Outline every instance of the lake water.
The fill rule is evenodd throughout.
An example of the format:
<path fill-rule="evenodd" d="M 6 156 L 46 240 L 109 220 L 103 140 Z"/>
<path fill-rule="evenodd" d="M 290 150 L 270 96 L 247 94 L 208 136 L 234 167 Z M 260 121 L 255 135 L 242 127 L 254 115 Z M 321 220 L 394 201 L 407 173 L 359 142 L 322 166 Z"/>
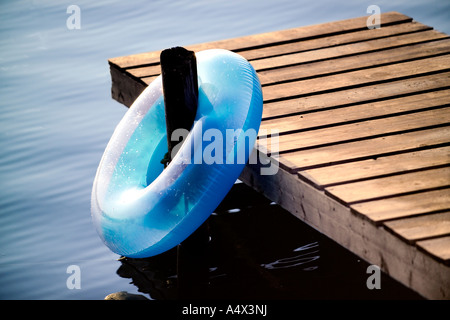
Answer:
<path fill-rule="evenodd" d="M 449 13 L 450 0 L 359 1 L 226 0 L 162 1 L 26 1 L 0 1 L 0 299 L 102 299 L 108 294 L 119 291 L 140 292 L 149 299 L 161 297 L 142 287 L 151 285 L 153 278 L 169 283 L 176 278 L 169 265 L 160 276 L 146 277 L 148 283 L 144 285 L 129 273 L 130 263 L 121 261 L 102 244 L 93 227 L 90 215 L 90 196 L 93 179 L 103 151 L 115 127 L 128 109 L 111 99 L 108 58 L 161 49 L 178 45 L 185 45 L 364 16 L 369 5 L 377 4 L 383 12 L 396 10 L 444 32 L 450 33 Z M 256 292 L 269 292 L 262 279 L 274 277 L 285 283 L 294 283 L 297 289 L 278 293 L 300 298 L 315 297 L 356 297 L 365 287 L 366 274 L 363 262 L 312 230 L 301 224 L 296 235 L 286 238 L 274 232 L 269 238 L 270 228 L 263 226 L 235 235 L 240 239 L 252 238 L 248 251 L 256 253 L 254 259 L 265 273 L 261 279 L 248 276 L 247 269 L 227 269 L 227 263 L 213 255 L 208 265 L 213 290 L 226 287 L 223 298 L 241 297 L 242 287 L 255 287 L 247 292 L 249 297 Z M 217 222 L 223 219 L 252 227 L 255 211 L 266 213 L 269 224 L 274 214 L 285 214 L 278 206 L 269 204 L 239 211 L 232 201 L 243 201 L 230 196 L 231 202 L 222 214 L 214 216 Z M 71 5 L 80 6 L 81 29 L 69 30 L 66 24 L 69 15 L 66 9 Z M 79 267 L 81 288 L 70 289 L 70 265 Z M 400 292 L 398 297 L 411 297 L 410 293 L 392 283 L 393 292 Z M 381 294 L 373 295 L 366 293 L 368 297 L 394 297 L 387 289 Z M 134 263 L 147 263 L 151 266 L 165 263 L 152 260 Z M 287 225 L 299 223 L 286 217 Z M 260 252 L 261 243 L 266 245 L 268 251 Z M 272 268 L 286 263 L 286 268 Z"/>

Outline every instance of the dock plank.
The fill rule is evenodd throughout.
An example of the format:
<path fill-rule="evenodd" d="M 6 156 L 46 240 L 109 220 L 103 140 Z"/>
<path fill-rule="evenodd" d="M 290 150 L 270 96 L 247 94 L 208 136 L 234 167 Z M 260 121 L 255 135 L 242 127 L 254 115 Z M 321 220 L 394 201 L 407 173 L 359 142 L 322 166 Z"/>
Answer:
<path fill-rule="evenodd" d="M 450 207 L 450 189 L 439 189 L 441 190 L 436 190 L 401 196 L 390 198 L 359 203 L 352 205 L 351 208 L 357 212 L 365 216 L 372 221 L 378 224 L 384 221 L 412 216 L 440 211 L 448 210 Z"/>
<path fill-rule="evenodd" d="M 429 92 L 392 99 L 373 102 L 317 112 L 306 112 L 290 116 L 279 118 L 274 118 L 262 121 L 261 128 L 270 131 L 278 130 L 279 134 L 293 133 L 297 131 L 302 131 L 333 126 L 355 122 L 375 119 L 383 117 L 395 116 L 417 111 L 424 110 L 446 106 L 450 105 L 450 90 L 444 90 Z"/>
<path fill-rule="evenodd" d="M 448 164 L 450 159 L 450 145 L 444 147 L 436 148 L 391 155 L 382 157 L 376 157 L 368 160 L 358 161 L 337 165 L 307 170 L 301 173 L 314 178 L 315 185 L 323 188 L 335 185 L 339 185 L 344 183 L 355 182 L 371 178 L 380 177 L 394 174 L 410 172 L 415 170 L 432 168 Z"/>
<path fill-rule="evenodd" d="M 355 56 L 339 57 L 338 62 L 334 59 L 317 61 L 305 64 L 301 66 L 292 66 L 282 67 L 265 71 L 258 71 L 262 86 L 283 82 L 311 78 L 345 72 L 353 71 L 381 66 L 398 62 L 431 57 L 443 54 L 449 53 L 450 49 L 450 39 L 441 40 L 405 46 L 400 48 L 393 48 L 366 53 L 359 53 Z"/>
<path fill-rule="evenodd" d="M 405 79 L 395 80 L 391 82 L 372 85 L 356 88 L 351 88 L 335 92 L 325 93 L 273 102 L 266 102 L 264 106 L 263 115 L 264 119 L 267 119 L 286 116 L 303 113 L 304 112 L 336 108 L 364 103 L 368 103 L 385 99 L 391 99 L 403 96 L 432 91 L 437 91 L 450 88 L 450 72 L 442 72 L 444 73 L 422 76 L 409 79 Z"/>
<path fill-rule="evenodd" d="M 285 99 L 287 97 L 304 96 L 351 87 L 357 87 L 409 77 L 414 77 L 440 71 L 449 71 L 450 55 L 446 55 L 415 61 L 411 61 L 374 68 L 369 72 L 365 70 L 352 71 L 342 74 L 326 76 L 320 78 L 303 80 L 263 87 L 263 95 L 265 101 Z"/>
<path fill-rule="evenodd" d="M 300 52 L 304 51 L 341 45 L 363 41 L 367 41 L 367 39 L 377 39 L 416 32 L 431 30 L 432 28 L 418 22 L 413 21 L 404 23 L 387 26 L 376 29 L 365 29 L 348 33 L 344 33 L 330 36 L 304 40 L 285 44 L 264 47 L 256 49 L 246 50 L 239 53 L 250 61 L 257 59 L 265 58 Z"/>
<path fill-rule="evenodd" d="M 265 139 L 259 139 L 258 144 L 267 143 L 269 152 L 277 151 L 283 153 L 330 145 L 376 137 L 384 135 L 385 136 L 408 131 L 440 125 L 450 124 L 450 107 L 443 108 L 418 112 L 392 117 L 357 122 L 349 124 L 293 133 L 279 136 L 278 139 L 278 144 L 273 143 L 269 137 L 267 142 L 263 141 Z M 278 150 L 272 150 L 273 147 Z"/>
<path fill-rule="evenodd" d="M 401 219 L 386 222 L 384 225 L 391 230 L 406 240 L 413 243 L 419 240 L 423 240 L 429 238 L 433 238 L 450 235 L 450 212 L 443 212 L 441 213 L 431 214 L 423 216 L 419 216 L 411 218 Z"/>
<path fill-rule="evenodd" d="M 379 178 L 344 184 L 326 188 L 326 192 L 338 199 L 346 203 L 351 205 L 357 202 L 369 201 L 378 198 L 382 198 L 393 197 L 404 194 L 433 189 L 445 187 L 450 187 L 450 167 L 442 167 L 444 168 L 431 169 Z"/>
<path fill-rule="evenodd" d="M 337 46 L 321 49 L 291 54 L 263 59 L 253 60 L 252 64 L 256 71 L 258 71 L 316 61 L 351 56 L 357 54 L 372 52 L 384 49 L 397 48 L 407 45 L 435 40 L 448 38 L 447 35 L 434 30 L 430 30 L 428 31 L 418 32 L 414 33 L 366 41 Z"/>
<path fill-rule="evenodd" d="M 429 27 L 419 23 L 407 23 L 384 28 L 370 30 L 366 29 L 355 33 L 347 34 L 349 33 L 339 34 L 331 37 L 306 40 L 297 42 L 242 51 L 238 51 L 240 55 L 249 60 L 258 72 L 268 68 L 268 64 L 272 63 L 271 59 L 279 59 L 287 54 L 292 55 L 292 63 L 302 63 L 336 57 L 337 51 L 331 49 L 338 46 L 347 45 L 342 50 L 347 51 L 347 54 L 351 54 L 369 52 L 393 47 L 392 37 L 407 36 L 402 41 L 408 45 L 421 42 L 447 38 L 449 37 L 439 32 L 434 31 Z M 152 76 L 156 76 L 160 74 L 160 67 L 158 63 L 153 65 L 131 68 L 127 71 L 135 77 L 144 78 Z M 364 40 L 369 43 L 363 46 L 358 44 L 357 39 Z M 261 71 L 262 81 L 264 82 L 264 73 Z M 310 52 L 317 53 L 319 59 Z M 428 31 L 423 33 L 420 31 Z M 281 66 L 286 67 L 282 63 Z"/>
<path fill-rule="evenodd" d="M 450 264 L 450 236 L 440 238 L 421 241 L 417 243 L 419 247 L 428 252 L 439 259 L 440 259 L 448 264 L 449 262 Z"/>
<path fill-rule="evenodd" d="M 390 154 L 416 151 L 428 147 L 435 147 L 450 143 L 450 127 L 442 127 L 417 131 L 394 135 L 369 139 L 362 141 L 358 141 L 306 150 L 292 152 L 280 155 L 279 161 L 281 165 L 285 165 L 291 172 L 296 172 L 302 170 L 354 161 L 364 160 Z"/>

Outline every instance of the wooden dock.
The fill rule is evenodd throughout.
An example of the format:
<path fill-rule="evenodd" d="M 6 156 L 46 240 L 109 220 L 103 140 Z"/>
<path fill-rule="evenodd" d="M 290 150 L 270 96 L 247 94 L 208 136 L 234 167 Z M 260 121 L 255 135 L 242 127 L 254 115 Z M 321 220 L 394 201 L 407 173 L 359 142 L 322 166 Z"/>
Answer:
<path fill-rule="evenodd" d="M 381 28 L 369 30 L 364 17 L 184 47 L 196 51 L 212 48 L 223 48 L 237 52 L 249 60 L 256 70 L 263 86 L 264 108 L 261 129 L 279 130 L 278 145 L 271 145 L 273 137 L 260 137 L 258 144 L 260 156 L 269 158 L 279 169 L 276 175 L 261 175 L 259 164 L 247 165 L 240 179 L 255 188 L 299 218 L 367 261 L 378 266 L 390 276 L 429 299 L 450 299 L 450 37 L 399 13 L 391 12 L 381 14 Z M 160 73 L 159 51 L 110 59 L 113 98 L 129 107 L 146 86 Z M 261 147 L 268 144 L 268 151 Z"/>

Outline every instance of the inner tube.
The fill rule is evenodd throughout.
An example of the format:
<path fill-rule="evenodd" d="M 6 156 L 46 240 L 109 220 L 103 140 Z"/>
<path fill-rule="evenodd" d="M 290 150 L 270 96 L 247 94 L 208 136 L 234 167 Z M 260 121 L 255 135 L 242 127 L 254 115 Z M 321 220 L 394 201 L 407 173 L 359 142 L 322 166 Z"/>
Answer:
<path fill-rule="evenodd" d="M 261 121 L 263 100 L 261 86 L 257 75 L 250 63 L 238 54 L 223 49 L 214 49 L 196 52 L 199 90 L 197 113 L 193 126 L 173 159 L 165 169 L 161 162 L 168 149 L 167 144 L 164 102 L 161 76 L 155 79 L 141 94 L 132 105 L 114 131 L 100 162 L 93 185 L 91 201 L 91 211 L 93 222 L 101 239 L 113 252 L 127 257 L 138 258 L 154 256 L 170 249 L 183 241 L 201 225 L 217 207 L 235 183 L 247 162 L 254 146 Z"/>

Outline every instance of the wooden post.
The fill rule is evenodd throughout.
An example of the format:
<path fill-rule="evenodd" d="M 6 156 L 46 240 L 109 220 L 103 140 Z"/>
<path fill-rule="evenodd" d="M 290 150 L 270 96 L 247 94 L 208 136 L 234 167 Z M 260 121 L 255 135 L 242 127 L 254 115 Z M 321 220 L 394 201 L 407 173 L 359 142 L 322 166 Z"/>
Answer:
<path fill-rule="evenodd" d="M 198 86 L 196 60 L 195 53 L 182 47 L 174 47 L 162 51 L 160 57 L 165 108 L 168 149 L 168 153 L 163 161 L 166 166 L 171 160 L 171 155 L 175 142 L 170 139 L 173 131 L 180 128 L 190 130 L 194 122 L 197 110 L 198 96 Z"/>
<path fill-rule="evenodd" d="M 197 110 L 198 98 L 198 86 L 196 60 L 195 53 L 179 46 L 161 51 L 160 57 L 165 108 L 168 151 L 162 162 L 166 167 L 171 160 L 172 150 L 177 141 L 173 142 L 171 138 L 173 131 L 180 128 L 190 130 L 194 122 Z M 209 233 L 205 222 L 190 236 L 177 247 L 177 273 L 178 289 L 180 298 L 196 298 L 205 297 L 206 287 L 208 279 L 208 267 L 206 259 L 206 251 L 209 240 Z"/>

